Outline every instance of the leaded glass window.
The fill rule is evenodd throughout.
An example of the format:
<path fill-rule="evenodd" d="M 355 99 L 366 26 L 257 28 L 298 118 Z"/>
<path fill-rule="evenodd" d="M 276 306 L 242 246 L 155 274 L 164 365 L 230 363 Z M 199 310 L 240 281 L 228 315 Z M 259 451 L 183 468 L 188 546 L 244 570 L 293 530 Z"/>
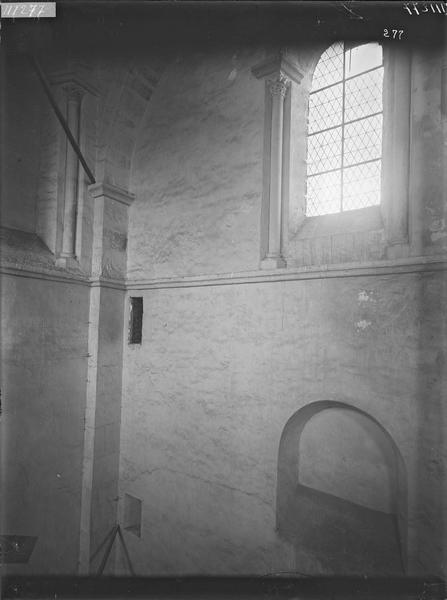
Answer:
<path fill-rule="evenodd" d="M 313 216 L 340 212 L 380 204 L 382 137 L 382 110 L 383 62 L 381 46 L 377 42 L 354 46 L 340 41 L 329 47 L 322 55 L 313 75 L 312 88 L 309 98 L 309 111 L 307 169 L 306 215 Z"/>

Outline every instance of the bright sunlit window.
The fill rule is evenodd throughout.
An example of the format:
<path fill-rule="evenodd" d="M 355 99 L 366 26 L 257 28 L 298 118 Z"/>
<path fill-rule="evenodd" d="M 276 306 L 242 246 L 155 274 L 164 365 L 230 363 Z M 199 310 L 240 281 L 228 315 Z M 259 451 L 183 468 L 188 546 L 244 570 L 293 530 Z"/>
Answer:
<path fill-rule="evenodd" d="M 341 212 L 380 204 L 382 137 L 382 110 L 383 62 L 381 46 L 375 42 L 352 47 L 342 41 L 329 47 L 322 55 L 314 73 L 309 101 L 307 173 L 306 216 L 313 216 Z"/>

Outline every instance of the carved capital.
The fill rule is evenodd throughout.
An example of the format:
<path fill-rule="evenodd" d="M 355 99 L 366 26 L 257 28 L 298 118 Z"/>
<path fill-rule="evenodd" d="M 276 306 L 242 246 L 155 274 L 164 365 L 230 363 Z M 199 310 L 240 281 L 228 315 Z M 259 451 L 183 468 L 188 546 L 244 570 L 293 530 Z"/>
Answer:
<path fill-rule="evenodd" d="M 268 81 L 270 92 L 272 96 L 280 96 L 284 98 L 287 92 L 287 89 L 291 81 L 281 73 L 280 73 L 278 77 Z"/>
<path fill-rule="evenodd" d="M 84 89 L 75 82 L 69 82 L 62 86 L 65 93 L 67 97 L 68 101 L 72 101 L 80 103 L 81 99 L 84 94 Z"/>

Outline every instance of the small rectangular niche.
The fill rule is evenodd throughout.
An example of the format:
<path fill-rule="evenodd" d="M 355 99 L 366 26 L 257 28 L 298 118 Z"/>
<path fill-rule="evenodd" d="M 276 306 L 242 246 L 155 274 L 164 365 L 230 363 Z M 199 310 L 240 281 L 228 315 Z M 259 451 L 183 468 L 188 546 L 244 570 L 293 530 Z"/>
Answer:
<path fill-rule="evenodd" d="M 132 533 L 138 537 L 141 537 L 141 527 L 142 505 L 142 501 L 139 499 L 129 494 L 125 493 L 124 500 L 124 517 L 123 528 L 127 531 Z"/>
<path fill-rule="evenodd" d="M 143 297 L 130 297 L 130 309 L 129 332 L 129 344 L 142 344 L 142 333 L 143 311 Z"/>

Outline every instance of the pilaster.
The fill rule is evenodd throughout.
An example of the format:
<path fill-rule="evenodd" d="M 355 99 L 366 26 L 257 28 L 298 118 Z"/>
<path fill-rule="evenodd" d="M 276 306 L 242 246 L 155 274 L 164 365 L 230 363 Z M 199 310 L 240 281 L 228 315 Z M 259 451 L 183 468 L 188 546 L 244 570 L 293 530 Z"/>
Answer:
<path fill-rule="evenodd" d="M 89 191 L 94 203 L 93 234 L 92 263 L 91 273 L 93 278 L 104 278 L 124 281 L 126 274 L 127 250 L 128 210 L 134 199 L 134 195 L 113 185 L 105 183 L 97 183 L 89 186 Z"/>
<path fill-rule="evenodd" d="M 384 134 L 382 172 L 382 207 L 386 233 L 388 258 L 400 258 L 408 255 L 409 233 L 409 208 L 410 150 L 411 63 L 411 55 L 408 49 L 385 48 L 384 47 L 384 62 L 386 66 L 384 78 L 384 121 L 383 128 Z"/>
<path fill-rule="evenodd" d="M 89 330 L 88 341 L 88 370 L 85 417 L 79 564 L 79 573 L 88 574 L 94 567 L 90 561 L 93 553 L 116 523 L 117 513 L 120 431 L 125 287 L 127 252 L 128 210 L 134 198 L 133 194 L 109 184 L 98 183 L 88 187 L 94 207 L 92 257 L 91 273 L 93 281 L 90 293 Z M 113 282 L 113 287 L 107 284 Z"/>

